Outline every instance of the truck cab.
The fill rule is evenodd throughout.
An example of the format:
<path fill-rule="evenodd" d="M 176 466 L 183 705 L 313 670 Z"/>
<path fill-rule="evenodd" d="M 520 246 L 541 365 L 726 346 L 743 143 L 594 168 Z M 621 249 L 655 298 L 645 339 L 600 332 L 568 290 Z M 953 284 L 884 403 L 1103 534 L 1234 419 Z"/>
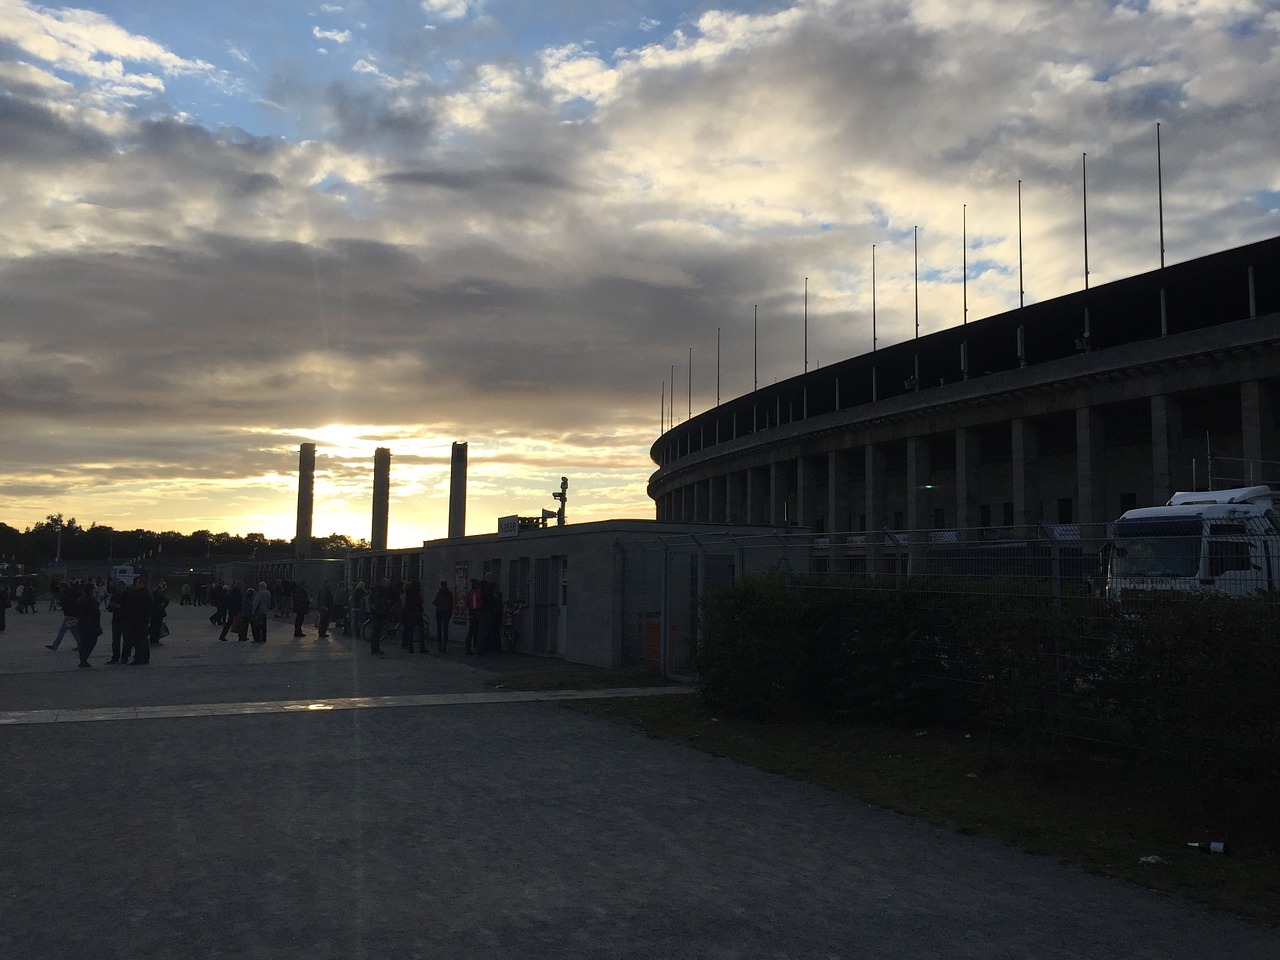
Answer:
<path fill-rule="evenodd" d="M 1164 506 L 1130 509 L 1112 524 L 1105 553 L 1107 598 L 1119 601 L 1168 593 L 1204 592 L 1237 597 L 1252 596 L 1264 591 L 1280 589 L 1280 520 L 1274 510 L 1280 492 L 1263 485 L 1225 490 L 1176 493 Z"/>

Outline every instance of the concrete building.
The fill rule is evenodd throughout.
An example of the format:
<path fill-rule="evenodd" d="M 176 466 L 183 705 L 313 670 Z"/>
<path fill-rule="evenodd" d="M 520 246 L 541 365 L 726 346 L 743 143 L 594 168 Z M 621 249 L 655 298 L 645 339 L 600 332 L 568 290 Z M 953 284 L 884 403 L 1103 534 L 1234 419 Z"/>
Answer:
<path fill-rule="evenodd" d="M 1027 307 L 876 351 L 770 386 L 718 406 L 664 433 L 651 449 L 658 468 L 648 484 L 660 521 L 797 525 L 825 534 L 869 531 L 955 530 L 961 538 L 999 527 L 1015 535 L 1036 524 L 1102 525 L 1132 506 L 1164 503 L 1174 490 L 1202 488 L 1225 485 L 1258 478 L 1259 463 L 1280 459 L 1276 382 L 1280 379 L 1280 237 Z M 857 567 L 865 561 L 837 548 L 837 537 L 831 539 L 830 559 Z"/>

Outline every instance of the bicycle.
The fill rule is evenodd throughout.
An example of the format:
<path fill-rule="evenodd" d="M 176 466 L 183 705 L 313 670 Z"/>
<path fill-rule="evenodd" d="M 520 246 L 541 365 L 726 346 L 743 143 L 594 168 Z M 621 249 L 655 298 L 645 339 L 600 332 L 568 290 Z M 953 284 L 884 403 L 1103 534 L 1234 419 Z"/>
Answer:
<path fill-rule="evenodd" d="M 384 646 L 389 642 L 397 640 L 399 635 L 400 623 L 389 619 L 385 622 L 380 645 Z M 373 639 L 373 631 L 374 619 L 370 616 L 363 624 L 360 631 L 360 636 L 363 641 L 371 644 Z"/>

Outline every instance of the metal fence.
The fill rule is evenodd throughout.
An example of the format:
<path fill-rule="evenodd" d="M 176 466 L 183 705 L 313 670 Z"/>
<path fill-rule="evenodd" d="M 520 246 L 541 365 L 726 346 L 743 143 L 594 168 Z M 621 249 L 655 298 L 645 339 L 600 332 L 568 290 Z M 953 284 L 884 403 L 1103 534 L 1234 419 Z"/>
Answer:
<path fill-rule="evenodd" d="M 755 536 L 698 535 L 627 544 L 623 614 L 623 661 L 655 666 L 669 674 L 692 675 L 707 593 L 749 574 L 777 573 L 797 596 L 797 609 L 814 600 L 845 611 L 843 622 L 823 626 L 852 642 L 909 640 L 908 676 L 897 679 L 926 700 L 930 713 L 956 719 L 978 719 L 1059 737 L 1129 746 L 1152 742 L 1153 730 L 1135 730 L 1144 724 L 1183 729 L 1167 718 L 1194 713 L 1207 703 L 1232 712 L 1232 684 L 1241 691 L 1239 711 L 1261 710 L 1262 737 L 1280 737 L 1274 692 L 1265 700 L 1265 680 L 1240 673 L 1280 659 L 1260 655 L 1258 647 L 1280 638 L 1280 603 L 1269 586 L 1280 572 L 1280 539 L 1238 531 L 1177 537 L 1163 535 L 1152 543 L 1117 540 L 1115 526 L 1044 525 L 958 531 L 907 531 L 821 535 L 790 533 Z M 1202 611 L 1206 597 L 1238 596 L 1239 604 Z M 1169 639 L 1184 635 L 1189 659 L 1169 656 Z M 1250 720 L 1223 716 L 1222 723 Z"/>

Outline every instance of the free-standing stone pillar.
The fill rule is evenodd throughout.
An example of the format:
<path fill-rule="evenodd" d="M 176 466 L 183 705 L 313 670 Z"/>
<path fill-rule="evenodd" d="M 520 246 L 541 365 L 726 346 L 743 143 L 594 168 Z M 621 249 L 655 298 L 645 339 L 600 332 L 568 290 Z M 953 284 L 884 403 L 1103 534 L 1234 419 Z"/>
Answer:
<path fill-rule="evenodd" d="M 456 539 L 465 537 L 466 496 L 467 490 L 468 446 L 466 442 L 454 442 L 452 446 L 450 492 L 448 520 L 448 538 Z M 666 516 L 670 516 L 671 509 L 668 504 Z"/>
<path fill-rule="evenodd" d="M 981 457 L 980 436 L 977 429 L 972 427 L 963 427 L 955 430 L 956 526 L 964 539 L 972 538 L 979 524 L 979 487 L 981 472 Z"/>
<path fill-rule="evenodd" d="M 390 467 L 391 453 L 387 447 L 375 449 L 371 545 L 374 551 L 385 551 L 387 547 L 389 518 Z"/>
<path fill-rule="evenodd" d="M 304 443 L 300 445 L 299 456 L 297 512 L 297 519 L 295 539 L 295 559 L 308 559 L 311 555 L 314 501 L 314 486 L 316 447 L 315 443 Z"/>

